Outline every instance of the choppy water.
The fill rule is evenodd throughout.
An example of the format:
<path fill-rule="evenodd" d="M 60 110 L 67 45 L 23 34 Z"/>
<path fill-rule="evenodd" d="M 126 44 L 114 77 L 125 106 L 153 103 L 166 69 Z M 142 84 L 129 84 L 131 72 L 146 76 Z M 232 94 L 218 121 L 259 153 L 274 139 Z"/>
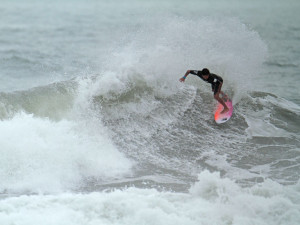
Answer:
<path fill-rule="evenodd" d="M 300 164 L 300 137 L 299 56 L 300 4 L 296 1 L 281 2 L 277 1 L 228 2 L 192 1 L 49 1 L 2 1 L 0 7 L 0 156 L 0 224 L 300 224 L 299 168 Z M 221 125 L 214 124 L 213 114 L 216 104 L 208 85 L 196 77 L 190 76 L 184 84 L 178 81 L 187 69 L 201 69 L 206 66 L 213 72 L 222 76 L 224 80 L 223 90 L 232 97 L 234 104 L 234 114 L 230 121 Z"/>

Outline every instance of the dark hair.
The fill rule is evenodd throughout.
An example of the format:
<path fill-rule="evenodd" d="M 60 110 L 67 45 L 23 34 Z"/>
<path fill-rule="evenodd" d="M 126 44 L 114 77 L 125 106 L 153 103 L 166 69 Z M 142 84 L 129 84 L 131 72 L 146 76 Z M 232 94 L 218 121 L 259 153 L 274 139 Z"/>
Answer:
<path fill-rule="evenodd" d="M 202 75 L 209 75 L 210 73 L 208 69 L 206 68 L 205 67 L 202 71 Z"/>

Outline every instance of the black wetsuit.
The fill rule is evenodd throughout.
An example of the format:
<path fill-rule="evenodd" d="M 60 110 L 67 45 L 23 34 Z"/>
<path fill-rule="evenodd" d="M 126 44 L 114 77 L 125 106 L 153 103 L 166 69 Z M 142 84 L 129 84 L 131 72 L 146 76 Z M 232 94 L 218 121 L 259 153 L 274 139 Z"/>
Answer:
<path fill-rule="evenodd" d="M 208 78 L 207 80 L 203 78 L 203 76 L 202 71 L 194 70 L 190 70 L 190 73 L 197 76 L 206 82 L 210 83 L 212 88 L 212 90 L 214 93 L 214 95 L 218 92 L 220 84 L 223 83 L 223 79 L 219 76 L 215 74 L 210 73 Z"/>

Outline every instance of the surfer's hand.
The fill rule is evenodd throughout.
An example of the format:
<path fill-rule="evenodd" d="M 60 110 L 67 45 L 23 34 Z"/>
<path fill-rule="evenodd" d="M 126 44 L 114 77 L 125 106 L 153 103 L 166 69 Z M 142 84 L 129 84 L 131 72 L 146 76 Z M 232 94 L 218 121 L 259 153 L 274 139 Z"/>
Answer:
<path fill-rule="evenodd" d="M 182 78 L 181 77 L 179 81 L 181 82 L 184 82 L 185 80 L 185 78 L 183 77 Z"/>

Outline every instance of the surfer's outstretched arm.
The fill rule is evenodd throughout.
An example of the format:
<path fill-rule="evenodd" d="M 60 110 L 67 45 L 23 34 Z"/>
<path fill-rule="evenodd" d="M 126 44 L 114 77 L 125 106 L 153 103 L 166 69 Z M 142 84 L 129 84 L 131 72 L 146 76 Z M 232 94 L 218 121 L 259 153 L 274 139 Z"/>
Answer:
<path fill-rule="evenodd" d="M 183 77 L 181 79 L 180 77 L 180 82 L 184 82 L 187 77 L 190 73 L 190 70 L 187 70 L 187 71 Z"/>

